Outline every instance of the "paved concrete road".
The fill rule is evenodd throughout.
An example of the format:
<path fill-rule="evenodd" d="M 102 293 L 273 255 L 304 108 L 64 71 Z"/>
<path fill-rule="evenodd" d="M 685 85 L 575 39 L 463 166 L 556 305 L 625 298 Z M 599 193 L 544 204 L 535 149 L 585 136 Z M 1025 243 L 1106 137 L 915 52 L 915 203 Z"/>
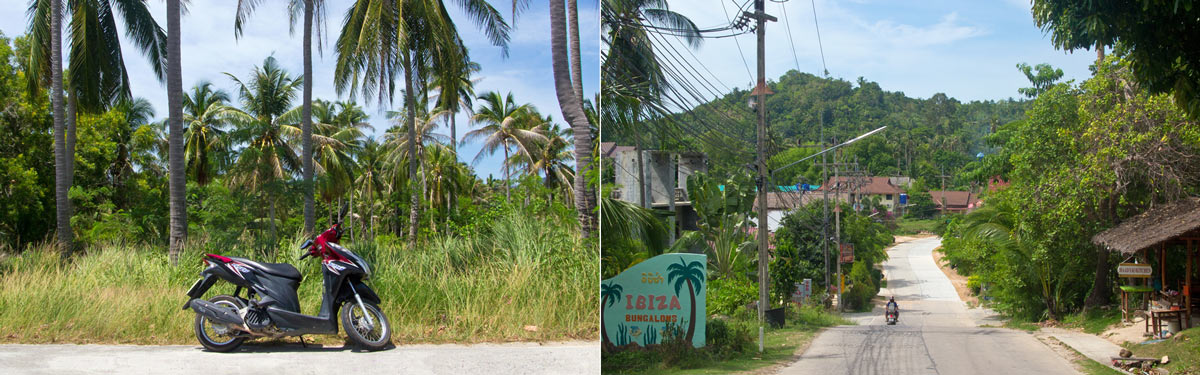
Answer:
<path fill-rule="evenodd" d="M 303 348 L 298 345 L 269 346 L 245 345 L 242 350 L 234 353 L 215 353 L 204 351 L 198 346 L 51 345 L 0 345 L 0 374 L 270 374 L 327 374 L 342 373 L 367 374 L 598 374 L 600 370 L 599 342 L 575 342 L 546 344 L 426 345 L 403 346 L 379 352 L 356 352 L 338 347 L 328 348 Z"/>
<path fill-rule="evenodd" d="M 781 370 L 780 374 L 864 375 L 869 374 L 895 375 L 914 374 L 1077 374 L 1071 365 L 1030 334 L 1002 328 L 979 328 L 977 318 L 983 315 L 979 309 L 968 310 L 958 296 L 949 280 L 934 263 L 930 252 L 941 243 L 937 237 L 922 239 L 900 244 L 889 250 L 890 259 L 884 264 L 888 287 L 880 292 L 884 296 L 895 296 L 900 308 L 900 319 L 896 325 L 886 325 L 881 309 L 868 313 L 850 315 L 860 325 L 835 327 L 820 334 L 798 361 Z"/>

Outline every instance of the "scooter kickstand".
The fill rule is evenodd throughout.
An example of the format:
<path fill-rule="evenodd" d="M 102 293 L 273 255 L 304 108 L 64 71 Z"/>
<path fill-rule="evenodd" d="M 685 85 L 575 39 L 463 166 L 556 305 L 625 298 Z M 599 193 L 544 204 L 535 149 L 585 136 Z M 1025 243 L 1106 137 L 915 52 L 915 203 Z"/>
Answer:
<path fill-rule="evenodd" d="M 303 348 L 307 348 L 307 346 L 303 338 L 303 336 L 298 336 L 302 345 Z"/>

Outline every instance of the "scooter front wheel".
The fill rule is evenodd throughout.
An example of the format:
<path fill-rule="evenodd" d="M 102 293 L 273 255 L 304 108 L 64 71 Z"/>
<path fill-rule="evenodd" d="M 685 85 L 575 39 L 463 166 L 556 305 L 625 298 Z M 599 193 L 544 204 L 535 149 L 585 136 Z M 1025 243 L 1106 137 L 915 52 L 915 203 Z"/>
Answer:
<path fill-rule="evenodd" d="M 247 338 L 242 335 L 236 330 L 223 325 L 214 323 L 210 321 L 202 315 L 196 314 L 194 322 L 194 328 L 197 339 L 206 349 L 216 352 L 229 352 L 239 347 Z M 241 308 L 242 304 L 237 298 L 227 295 L 220 295 L 212 298 L 208 301 L 223 307 L 231 307 L 237 309 Z"/>
<path fill-rule="evenodd" d="M 344 304 L 341 309 L 341 317 L 342 325 L 350 339 L 367 349 L 373 351 L 385 348 L 390 342 L 390 323 L 379 307 L 365 302 L 361 305 L 353 300 Z"/>

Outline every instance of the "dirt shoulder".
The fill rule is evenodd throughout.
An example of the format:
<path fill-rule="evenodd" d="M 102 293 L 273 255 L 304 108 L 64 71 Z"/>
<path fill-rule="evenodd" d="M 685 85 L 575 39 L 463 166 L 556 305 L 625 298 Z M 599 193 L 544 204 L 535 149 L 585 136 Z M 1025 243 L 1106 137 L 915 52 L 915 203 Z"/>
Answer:
<path fill-rule="evenodd" d="M 935 262 L 944 274 L 949 278 L 961 300 L 971 307 L 978 306 L 979 304 L 978 298 L 972 294 L 967 286 L 967 277 L 961 275 L 955 270 L 950 268 L 947 261 L 944 260 L 944 255 L 940 250 L 940 246 L 931 253 Z"/>

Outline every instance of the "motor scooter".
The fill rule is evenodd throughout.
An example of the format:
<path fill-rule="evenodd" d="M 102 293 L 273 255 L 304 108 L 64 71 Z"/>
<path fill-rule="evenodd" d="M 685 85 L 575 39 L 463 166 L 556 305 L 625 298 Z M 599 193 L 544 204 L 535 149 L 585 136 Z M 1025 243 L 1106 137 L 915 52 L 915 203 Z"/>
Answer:
<path fill-rule="evenodd" d="M 197 338 L 206 349 L 219 352 L 233 351 L 249 338 L 272 338 L 310 334 L 338 334 L 338 319 L 351 340 L 369 350 L 379 350 L 389 345 L 391 331 L 388 319 L 379 307 L 381 299 L 366 283 L 371 273 L 370 266 L 363 258 L 338 244 L 343 232 L 341 220 L 347 207 L 343 207 L 338 222 L 315 238 L 304 243 L 300 248 L 309 250 L 299 258 L 318 257 L 322 259 L 324 285 L 321 305 L 317 315 L 302 314 L 297 292 L 302 277 L 298 269 L 291 264 L 259 262 L 245 258 L 206 254 L 202 258 L 205 268 L 187 293 L 189 300 L 182 308 L 195 310 L 194 330 Z M 236 285 L 233 295 L 217 295 L 206 300 L 201 297 L 220 279 Z M 245 297 L 240 295 L 243 288 L 247 291 Z"/>

